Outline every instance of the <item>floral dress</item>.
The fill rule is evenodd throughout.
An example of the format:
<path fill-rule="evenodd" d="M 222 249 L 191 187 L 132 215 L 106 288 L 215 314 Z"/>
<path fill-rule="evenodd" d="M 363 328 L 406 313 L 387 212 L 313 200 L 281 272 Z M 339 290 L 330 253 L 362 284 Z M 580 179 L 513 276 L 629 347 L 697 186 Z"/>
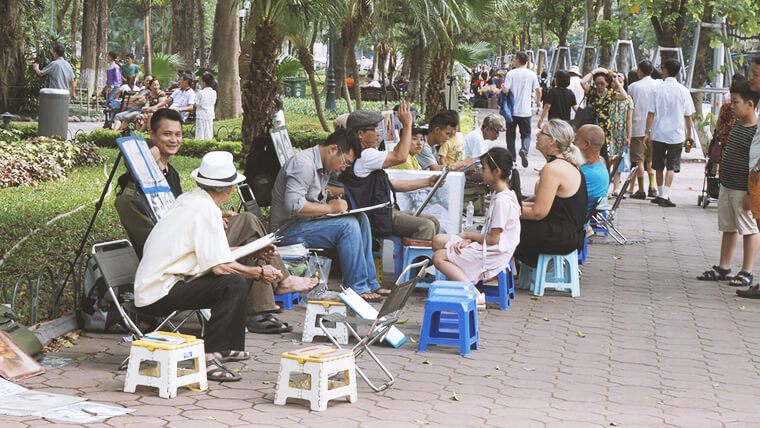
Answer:
<path fill-rule="evenodd" d="M 609 121 L 608 142 L 608 153 L 612 156 L 623 156 L 625 149 L 627 140 L 629 136 L 627 118 L 629 110 L 633 110 L 634 104 L 630 95 L 624 100 L 612 100 Z"/>
<path fill-rule="evenodd" d="M 610 142 L 610 116 L 615 94 L 615 90 L 609 89 L 603 96 L 599 96 L 596 90 L 592 89 L 586 96 L 586 106 L 593 110 L 598 120 L 598 125 L 604 130 L 607 146 Z"/>

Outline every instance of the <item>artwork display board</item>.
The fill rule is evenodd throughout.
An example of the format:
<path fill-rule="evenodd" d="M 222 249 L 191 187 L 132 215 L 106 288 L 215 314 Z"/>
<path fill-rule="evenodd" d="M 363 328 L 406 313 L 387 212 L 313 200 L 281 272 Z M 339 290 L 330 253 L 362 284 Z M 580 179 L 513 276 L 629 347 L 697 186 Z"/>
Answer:
<path fill-rule="evenodd" d="M 439 219 L 442 233 L 457 233 L 461 231 L 462 216 L 464 205 L 465 174 L 461 172 L 450 172 L 445 181 L 426 207 L 422 213 L 434 216 Z M 421 189 L 409 192 L 396 192 L 396 200 L 400 210 L 414 212 L 423 204 L 433 187 L 426 187 Z M 396 169 L 387 169 L 386 171 L 391 181 L 396 180 L 412 180 L 429 177 L 433 175 L 441 175 L 438 171 L 401 170 Z"/>

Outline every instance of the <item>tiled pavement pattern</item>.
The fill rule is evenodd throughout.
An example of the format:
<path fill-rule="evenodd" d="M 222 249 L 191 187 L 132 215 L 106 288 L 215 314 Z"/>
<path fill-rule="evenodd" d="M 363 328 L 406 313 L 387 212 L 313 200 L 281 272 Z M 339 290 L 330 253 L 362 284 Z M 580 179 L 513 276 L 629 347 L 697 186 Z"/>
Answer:
<path fill-rule="evenodd" d="M 59 355 L 71 358 L 71 364 L 22 382 L 28 388 L 79 395 L 101 402 L 116 403 L 136 409 L 133 414 L 108 420 L 100 426 L 326 426 L 476 426 L 680 426 L 685 427 L 760 426 L 760 411 L 755 402 L 760 393 L 760 330 L 755 326 L 760 315 L 760 301 L 737 299 L 731 286 L 693 280 L 698 273 L 716 262 L 719 246 L 715 203 L 705 210 L 695 206 L 704 164 L 689 163 L 677 178 L 673 196 L 678 208 L 663 209 L 646 201 L 624 200 L 618 222 L 631 239 L 646 238 L 646 242 L 626 245 L 592 244 L 581 281 L 581 297 L 575 299 L 552 292 L 534 301 L 526 291 L 520 291 L 508 312 L 491 307 L 480 315 L 480 349 L 462 358 L 453 347 L 434 348 L 420 355 L 409 342 L 398 350 L 383 346 L 375 349 L 398 378 L 392 389 L 377 395 L 359 380 L 359 402 L 331 401 L 327 412 L 310 412 L 306 403 L 292 400 L 283 408 L 272 404 L 280 353 L 301 346 L 299 341 L 304 310 L 287 311 L 281 317 L 295 326 L 295 332 L 278 336 L 247 334 L 247 349 L 257 354 L 252 361 L 231 365 L 242 368 L 243 382 L 223 384 L 211 382 L 211 390 L 204 394 L 181 389 L 176 399 L 160 399 L 154 390 L 142 387 L 134 394 L 122 393 L 124 373 L 115 369 L 129 350 L 116 336 L 85 333 L 73 348 L 63 349 Z M 402 317 L 409 320 L 400 328 L 416 340 L 419 336 L 424 294 L 415 294 Z M 0 417 L 3 427 L 46 425 L 50 422 L 41 419 Z M 535 181 L 534 166 L 542 164 L 532 152 L 530 169 L 523 170 L 526 188 Z"/>

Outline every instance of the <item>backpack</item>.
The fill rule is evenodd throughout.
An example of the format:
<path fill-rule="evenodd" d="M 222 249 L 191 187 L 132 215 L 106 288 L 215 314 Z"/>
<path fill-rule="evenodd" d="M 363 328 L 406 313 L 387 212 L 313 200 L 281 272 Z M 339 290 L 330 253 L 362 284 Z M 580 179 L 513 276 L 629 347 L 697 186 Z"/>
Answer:
<path fill-rule="evenodd" d="M 77 314 L 77 318 L 80 328 L 88 332 L 109 333 L 125 333 L 129 330 L 123 325 L 123 320 L 109 292 L 106 283 L 94 257 L 90 257 L 87 261 L 83 281 L 83 287 L 81 299 L 82 304 Z M 134 301 L 133 286 L 118 286 L 114 290 L 120 302 Z"/>
<path fill-rule="evenodd" d="M 0 305 L 0 328 L 18 345 L 31 356 L 38 354 L 42 351 L 43 347 L 38 338 L 26 327 L 18 322 L 16 314 L 8 307 L 4 305 Z"/>
<path fill-rule="evenodd" d="M 354 174 L 353 164 L 340 175 L 340 180 L 344 185 L 345 191 L 350 195 L 347 199 L 349 203 L 349 209 L 361 208 L 379 204 L 386 203 L 391 201 L 391 192 L 395 192 L 386 172 L 382 169 L 374 171 L 365 178 L 359 178 Z M 391 234 L 392 230 L 392 208 L 389 204 L 388 206 L 370 211 L 366 213 L 370 223 L 373 236 L 386 236 Z"/>

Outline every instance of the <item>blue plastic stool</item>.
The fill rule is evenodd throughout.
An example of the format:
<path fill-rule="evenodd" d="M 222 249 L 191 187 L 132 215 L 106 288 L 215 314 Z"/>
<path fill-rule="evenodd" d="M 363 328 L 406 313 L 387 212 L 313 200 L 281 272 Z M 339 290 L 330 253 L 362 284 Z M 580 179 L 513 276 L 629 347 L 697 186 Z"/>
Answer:
<path fill-rule="evenodd" d="M 430 260 L 432 265 L 433 255 L 433 249 L 429 247 L 404 246 L 402 249 L 402 260 L 403 258 L 402 266 L 406 266 L 421 260 L 418 260 L 423 257 Z M 408 271 L 402 280 L 402 283 L 409 281 L 412 275 L 416 275 L 415 272 Z M 417 286 L 420 286 L 419 281 Z"/>
<path fill-rule="evenodd" d="M 584 236 L 584 245 L 582 250 L 578 254 L 578 263 L 579 265 L 583 265 L 586 260 L 588 251 L 587 242 L 587 238 L 588 237 Z"/>
<path fill-rule="evenodd" d="M 503 270 L 497 275 L 498 285 L 485 285 L 482 280 L 476 284 L 476 288 L 485 295 L 486 302 L 498 302 L 501 310 L 505 310 L 509 308 L 510 300 L 515 298 L 514 280 L 513 271 L 513 266 L 510 260 L 509 267 Z"/>
<path fill-rule="evenodd" d="M 274 297 L 275 302 L 282 302 L 283 309 L 292 310 L 294 301 L 296 304 L 300 303 L 300 293 L 292 292 L 293 293 L 279 294 L 275 294 Z"/>
<path fill-rule="evenodd" d="M 476 304 L 475 300 L 465 295 L 455 295 L 435 294 L 427 298 L 418 348 L 418 352 L 425 352 L 428 345 L 459 346 L 461 355 L 469 355 L 471 348 L 478 349 L 478 324 Z"/>
<path fill-rule="evenodd" d="M 575 250 L 567 255 L 555 255 L 539 254 L 536 268 L 532 275 L 534 284 L 532 288 L 535 296 L 543 296 L 545 289 L 550 288 L 560 291 L 570 291 L 572 297 L 578 297 L 580 294 L 578 260 L 578 252 Z M 550 274 L 546 271 L 551 260 L 553 263 L 553 270 Z"/>
<path fill-rule="evenodd" d="M 443 280 L 437 280 L 430 284 L 428 292 L 428 297 L 436 295 L 450 295 L 459 296 L 463 295 L 472 299 L 476 299 L 476 290 L 472 283 L 468 282 Z"/>
<path fill-rule="evenodd" d="M 596 225 L 596 223 L 592 221 L 590 223 L 592 230 L 596 233 L 603 233 L 604 236 L 607 237 L 609 236 L 608 230 L 606 228 Z M 606 211 L 601 211 L 602 216 L 606 219 L 607 217 L 608 212 Z"/>

